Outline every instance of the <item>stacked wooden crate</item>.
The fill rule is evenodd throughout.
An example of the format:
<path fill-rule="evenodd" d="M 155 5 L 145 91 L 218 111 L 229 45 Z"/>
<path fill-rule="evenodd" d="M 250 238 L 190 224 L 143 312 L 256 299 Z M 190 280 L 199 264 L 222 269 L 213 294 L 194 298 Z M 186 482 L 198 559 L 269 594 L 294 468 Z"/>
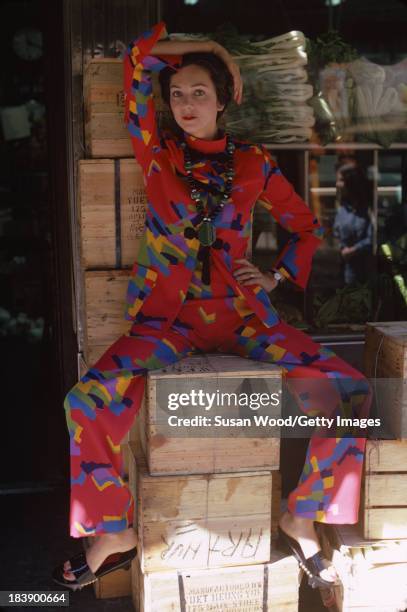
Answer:
<path fill-rule="evenodd" d="M 129 329 L 131 323 L 124 319 L 125 296 L 132 265 L 136 258 L 140 239 L 144 231 L 146 198 L 142 171 L 134 158 L 130 139 L 123 121 L 124 102 L 123 93 L 123 69 L 121 60 L 103 59 L 90 62 L 85 71 L 84 83 L 86 159 L 78 161 L 78 225 L 80 252 L 83 311 L 79 314 L 83 337 L 82 351 L 78 354 L 78 377 L 83 376 L 89 367 L 96 362 L 110 345 Z M 100 579 L 94 586 L 96 596 L 101 598 L 131 595 L 131 572 L 119 570 Z M 128 434 L 122 444 L 124 463 L 124 476 L 128 476 Z"/>
<path fill-rule="evenodd" d="M 367 442 L 366 452 L 364 485 L 362 502 L 363 520 L 363 533 L 366 538 L 407 538 L 407 391 L 405 383 L 407 376 L 407 322 L 394 322 L 372 323 L 367 324 L 365 349 L 365 372 L 375 391 L 375 403 L 379 416 L 390 439 L 373 440 Z"/>
<path fill-rule="evenodd" d="M 367 440 L 364 469 L 364 476 L 361 505 L 361 522 L 363 535 L 368 539 L 394 539 L 407 538 L 407 440 Z"/>
<path fill-rule="evenodd" d="M 375 398 L 372 408 L 382 420 L 385 430 L 391 435 L 386 439 L 367 439 L 364 465 L 359 526 L 339 526 L 332 530 L 327 552 L 331 555 L 344 585 L 335 589 L 338 607 L 343 612 L 396 612 L 405 610 L 407 606 L 407 443 L 405 437 L 407 414 L 407 397 L 404 390 L 404 381 L 407 369 L 407 322 L 367 323 L 364 362 L 365 375 L 371 380 Z"/>
<path fill-rule="evenodd" d="M 281 369 L 233 356 L 209 354 L 189 357 L 174 365 L 150 372 L 147 379 L 146 400 L 136 423 L 140 447 L 131 442 L 129 482 L 137 507 L 138 557 L 132 568 L 133 600 L 138 612 L 198 610 L 202 612 L 213 610 L 287 610 L 298 610 L 298 566 L 292 557 L 287 557 L 276 551 L 274 544 L 280 508 L 279 439 L 268 437 L 209 436 L 202 427 L 198 435 L 164 435 L 156 402 L 169 390 L 192 389 L 212 392 L 217 386 L 221 391 L 223 378 L 234 381 L 236 394 L 246 380 L 255 385 L 257 379 L 275 389 L 281 382 Z M 221 406 L 215 406 L 216 414 L 221 413 Z"/>
<path fill-rule="evenodd" d="M 80 224 L 83 274 L 84 316 L 84 355 L 86 363 L 94 363 L 115 340 L 129 329 L 131 322 L 124 320 L 124 310 L 126 291 L 131 272 L 131 267 L 136 258 L 139 244 L 144 228 L 146 198 L 141 170 L 135 160 L 81 160 L 79 164 Z"/>
<path fill-rule="evenodd" d="M 395 539 L 387 540 L 371 539 L 363 537 L 358 526 L 354 525 L 343 525 L 331 529 L 328 538 L 326 529 L 324 532 L 323 547 L 326 555 L 331 557 L 341 579 L 342 585 L 334 589 L 337 606 L 340 612 L 403 612 L 407 607 L 407 540 L 399 540 Z"/>

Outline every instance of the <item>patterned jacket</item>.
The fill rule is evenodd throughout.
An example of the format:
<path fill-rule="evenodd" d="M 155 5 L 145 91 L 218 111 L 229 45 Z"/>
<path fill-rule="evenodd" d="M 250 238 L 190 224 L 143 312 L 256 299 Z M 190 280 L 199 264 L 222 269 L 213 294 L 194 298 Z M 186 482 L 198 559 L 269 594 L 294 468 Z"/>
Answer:
<path fill-rule="evenodd" d="M 125 119 L 131 138 L 135 156 L 142 168 L 147 195 L 146 230 L 129 280 L 124 318 L 138 322 L 148 321 L 163 331 L 171 325 L 184 301 L 197 260 L 199 240 L 184 230 L 194 226 L 194 220 L 197 215 L 196 206 L 191 198 L 184 167 L 184 156 L 180 138 L 158 128 L 152 93 L 151 73 L 170 65 L 176 71 L 181 56 L 153 56 L 148 54 L 158 39 L 166 36 L 165 22 L 160 22 L 150 30 L 143 33 L 129 45 L 124 62 Z M 222 248 L 211 248 L 211 258 L 221 272 L 230 291 L 232 305 L 234 296 L 243 297 L 268 328 L 279 322 L 278 314 L 272 305 L 268 293 L 259 285 L 240 285 L 232 273 L 239 266 L 234 260 L 245 257 L 251 232 L 254 206 L 257 200 L 291 235 L 274 265 L 282 274 L 302 288 L 306 286 L 314 253 L 321 240 L 322 228 L 306 204 L 295 192 L 292 186 L 283 176 L 266 148 L 246 141 L 235 139 L 236 148 L 234 153 L 235 175 L 231 197 L 233 202 L 226 205 L 215 221 L 217 236 L 221 237 Z M 225 185 L 224 166 L 221 162 L 226 139 L 224 134 L 219 140 L 209 141 L 196 138 L 183 133 L 189 145 L 195 152 L 193 170 L 194 177 L 208 192 L 208 196 Z"/>

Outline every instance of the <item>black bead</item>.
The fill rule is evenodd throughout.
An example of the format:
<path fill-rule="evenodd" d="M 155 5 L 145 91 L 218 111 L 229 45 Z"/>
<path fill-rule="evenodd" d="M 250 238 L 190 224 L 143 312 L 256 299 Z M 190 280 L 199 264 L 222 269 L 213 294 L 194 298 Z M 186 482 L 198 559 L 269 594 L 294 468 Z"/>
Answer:
<path fill-rule="evenodd" d="M 191 239 L 197 237 L 197 233 L 195 229 L 191 227 L 187 227 L 184 231 L 184 237 L 188 239 Z"/>

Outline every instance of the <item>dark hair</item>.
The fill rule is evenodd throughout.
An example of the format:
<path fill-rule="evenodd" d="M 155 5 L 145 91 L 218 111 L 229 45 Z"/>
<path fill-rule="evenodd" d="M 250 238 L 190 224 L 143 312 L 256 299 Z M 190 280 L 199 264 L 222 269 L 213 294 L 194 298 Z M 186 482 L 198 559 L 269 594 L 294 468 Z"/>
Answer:
<path fill-rule="evenodd" d="M 197 65 L 207 70 L 215 87 L 218 102 L 224 106 L 223 110 L 217 112 L 217 120 L 222 116 L 233 97 L 233 86 L 234 88 L 233 78 L 229 70 L 223 60 L 213 53 L 203 52 L 185 53 L 182 57 L 180 68 L 190 65 Z M 176 72 L 171 67 L 167 67 L 159 72 L 159 81 L 161 89 L 161 94 L 164 101 L 170 108 L 170 82 L 171 78 Z"/>
<path fill-rule="evenodd" d="M 364 171 L 359 166 L 353 167 L 346 165 L 338 169 L 342 176 L 344 184 L 343 197 L 356 209 L 360 212 L 366 211 L 368 209 L 371 198 L 371 190 L 369 182 Z"/>

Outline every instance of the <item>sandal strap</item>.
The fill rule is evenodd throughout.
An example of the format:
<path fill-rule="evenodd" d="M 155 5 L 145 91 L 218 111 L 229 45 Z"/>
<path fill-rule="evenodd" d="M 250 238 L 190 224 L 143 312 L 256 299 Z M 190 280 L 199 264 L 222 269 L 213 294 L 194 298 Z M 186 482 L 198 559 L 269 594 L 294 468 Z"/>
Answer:
<path fill-rule="evenodd" d="M 70 571 L 74 574 L 78 584 L 98 579 L 89 567 L 87 562 L 85 553 L 82 552 L 77 555 L 69 560 L 71 567 Z"/>
<path fill-rule="evenodd" d="M 324 570 L 329 568 L 332 564 L 326 559 L 322 556 L 322 554 L 320 550 L 312 556 L 306 559 L 306 564 L 312 573 L 317 575 Z"/>

